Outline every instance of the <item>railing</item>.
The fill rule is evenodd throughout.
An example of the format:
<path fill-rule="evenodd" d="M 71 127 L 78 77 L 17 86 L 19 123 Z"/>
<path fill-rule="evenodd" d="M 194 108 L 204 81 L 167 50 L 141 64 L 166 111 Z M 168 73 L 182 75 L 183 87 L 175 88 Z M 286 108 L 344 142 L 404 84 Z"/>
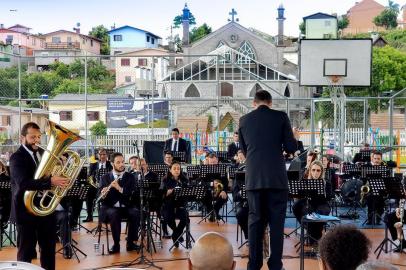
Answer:
<path fill-rule="evenodd" d="M 46 42 L 45 45 L 45 49 L 80 49 L 80 42 L 62 42 L 56 43 L 50 42 Z"/>

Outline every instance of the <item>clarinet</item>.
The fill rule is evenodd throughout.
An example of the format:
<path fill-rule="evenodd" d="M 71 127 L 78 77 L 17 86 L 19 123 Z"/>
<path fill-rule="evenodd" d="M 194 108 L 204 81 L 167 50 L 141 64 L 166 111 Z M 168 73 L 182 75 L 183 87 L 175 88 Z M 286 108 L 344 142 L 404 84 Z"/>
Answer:
<path fill-rule="evenodd" d="M 397 232 L 397 236 L 401 243 L 402 245 L 403 235 L 403 223 L 404 213 L 405 199 L 400 199 L 399 204 L 399 214 L 398 219 L 399 217 L 400 221 L 395 223 L 394 226 L 396 228 Z"/>

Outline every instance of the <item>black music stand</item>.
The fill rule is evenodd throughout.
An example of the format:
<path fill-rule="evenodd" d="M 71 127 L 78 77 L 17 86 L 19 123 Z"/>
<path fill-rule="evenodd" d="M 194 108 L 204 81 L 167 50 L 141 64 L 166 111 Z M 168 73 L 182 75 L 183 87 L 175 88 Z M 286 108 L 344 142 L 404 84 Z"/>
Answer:
<path fill-rule="evenodd" d="M 200 165 L 190 165 L 186 167 L 186 170 L 189 181 L 198 179 L 200 176 L 201 169 Z"/>
<path fill-rule="evenodd" d="M 173 156 L 173 160 L 176 161 L 180 162 L 181 163 L 185 163 L 186 161 L 186 152 L 180 151 L 172 151 Z"/>
<path fill-rule="evenodd" d="M 324 181 L 319 179 L 303 179 L 296 181 L 290 181 L 288 182 L 290 194 L 297 197 L 304 197 L 306 200 L 305 212 L 308 214 L 310 207 L 309 203 L 309 199 L 320 196 L 325 196 L 325 188 Z M 296 247 L 299 245 L 298 251 L 302 249 L 303 242 L 301 241 L 294 246 Z M 307 234 L 306 239 L 308 239 L 311 237 Z M 304 230 L 302 223 L 301 225 L 302 231 Z M 312 240 L 317 241 L 316 238 Z"/>
<path fill-rule="evenodd" d="M 346 163 L 348 164 L 343 164 L 343 172 L 347 179 L 348 178 L 357 178 L 361 176 L 361 168 L 359 164 L 352 164 Z"/>
<path fill-rule="evenodd" d="M 388 166 L 382 165 L 375 165 L 373 166 L 369 165 L 365 165 L 361 167 L 361 178 L 365 179 L 370 178 L 383 178 L 390 177 L 391 175 L 391 170 Z"/>
<path fill-rule="evenodd" d="M 175 187 L 174 189 L 175 201 L 191 202 L 204 199 L 206 189 L 204 186 L 200 186 L 196 185 L 195 186 L 181 187 Z M 189 218 L 188 211 L 186 211 L 187 215 L 187 222 L 186 227 L 183 233 L 177 238 L 173 244 L 169 249 L 170 252 L 173 249 L 177 243 L 183 246 L 184 248 L 189 249 L 192 247 L 191 243 L 195 241 L 193 237 L 190 232 L 190 222 Z M 184 246 L 180 239 L 182 239 L 185 234 L 186 242 Z"/>
<path fill-rule="evenodd" d="M 205 186 L 211 187 L 212 186 L 212 182 L 216 179 L 220 179 L 220 178 L 225 176 L 226 174 L 226 168 L 225 164 L 218 164 L 216 165 L 201 165 L 200 167 L 201 171 L 200 174 L 205 184 Z M 223 221 L 223 223 L 226 223 L 223 217 L 217 215 L 217 214 L 214 208 L 213 200 L 211 200 L 212 202 L 212 210 L 203 217 L 197 224 L 199 224 L 203 221 L 206 221 L 213 213 L 214 215 L 216 220 L 218 225 L 219 225 L 219 220 Z"/>
<path fill-rule="evenodd" d="M 13 245 L 15 248 L 16 245 L 9 234 L 4 230 L 3 223 L 3 217 L 1 213 L 1 206 L 0 208 L 0 250 L 2 249 L 4 242 L 4 241 L 8 239 L 11 245 Z M 0 196 L 4 197 L 6 194 L 11 192 L 11 184 L 9 180 L 7 181 L 1 180 L 0 183 Z M 6 238 L 7 239 L 3 239 L 3 234 Z M 11 233 L 11 228 L 10 231 Z"/>
<path fill-rule="evenodd" d="M 388 198 L 395 199 L 402 199 L 406 197 L 406 196 L 403 184 L 402 185 L 402 180 L 397 178 L 387 178 L 383 179 L 384 184 Z M 377 247 L 374 252 L 374 253 L 378 252 L 376 259 L 379 259 L 379 257 L 382 251 L 383 251 L 388 254 L 388 242 L 397 248 L 400 246 L 393 242 L 393 240 L 389 239 L 388 234 L 388 228 L 386 222 L 385 223 L 385 237 Z M 401 253 L 405 253 L 404 252 L 401 248 Z M 402 244 L 401 242 L 400 245 Z"/>
<path fill-rule="evenodd" d="M 371 160 L 371 156 L 372 150 L 368 149 L 363 149 L 359 151 L 359 153 L 361 157 L 361 162 L 370 162 Z"/>
<path fill-rule="evenodd" d="M 87 196 L 90 186 L 91 185 L 87 184 L 77 182 L 71 187 L 73 188 L 69 189 L 64 199 L 67 200 L 73 201 L 78 200 L 85 200 Z M 72 238 L 71 230 L 71 226 L 70 222 L 72 213 L 72 207 L 69 202 L 68 209 L 68 216 L 67 220 L 68 224 L 68 243 L 66 243 L 66 245 L 61 247 L 57 252 L 58 253 L 62 253 L 64 248 L 67 247 L 71 249 L 78 262 L 80 263 L 79 256 L 78 258 L 77 252 L 81 253 L 83 256 L 87 257 L 87 254 L 85 253 L 74 244 L 71 242 L 75 241 Z"/>
<path fill-rule="evenodd" d="M 220 163 L 221 162 L 228 162 L 229 158 L 228 157 L 228 152 L 226 151 L 216 151 L 214 152 L 217 157 Z"/>

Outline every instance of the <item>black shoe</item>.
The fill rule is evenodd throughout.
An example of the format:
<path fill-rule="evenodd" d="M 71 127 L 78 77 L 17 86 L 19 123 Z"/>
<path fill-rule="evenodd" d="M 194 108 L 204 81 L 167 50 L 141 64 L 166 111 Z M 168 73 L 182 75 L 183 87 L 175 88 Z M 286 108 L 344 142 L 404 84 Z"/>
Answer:
<path fill-rule="evenodd" d="M 209 218 L 210 223 L 211 222 L 215 222 L 216 220 L 215 215 L 213 214 L 211 214 Z"/>
<path fill-rule="evenodd" d="M 165 233 L 164 231 L 162 238 L 166 239 L 170 239 L 171 238 L 171 234 L 170 236 L 167 232 Z"/>
<path fill-rule="evenodd" d="M 82 220 L 82 223 L 93 222 L 93 218 L 91 217 L 87 217 L 86 219 Z"/>
<path fill-rule="evenodd" d="M 132 242 L 128 243 L 127 242 L 126 250 L 129 251 L 134 251 L 134 250 L 138 251 L 140 248 L 140 246 L 134 243 L 130 243 Z"/>
<path fill-rule="evenodd" d="M 109 249 L 109 254 L 113 254 L 121 252 L 120 251 L 120 246 L 118 245 L 113 245 L 111 249 Z"/>
<path fill-rule="evenodd" d="M 179 237 L 179 242 L 183 243 L 184 242 L 184 238 L 183 237 Z"/>
<path fill-rule="evenodd" d="M 73 254 L 72 253 L 72 249 L 69 247 L 64 247 L 63 252 L 63 257 L 66 259 L 71 259 Z"/>
<path fill-rule="evenodd" d="M 179 248 L 179 242 L 174 242 L 174 246 L 177 248 Z"/>

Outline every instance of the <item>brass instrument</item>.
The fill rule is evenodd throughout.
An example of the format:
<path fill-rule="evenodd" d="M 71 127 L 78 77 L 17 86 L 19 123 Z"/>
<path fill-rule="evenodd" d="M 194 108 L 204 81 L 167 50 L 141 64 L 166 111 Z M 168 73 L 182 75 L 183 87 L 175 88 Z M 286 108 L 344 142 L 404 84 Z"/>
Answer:
<path fill-rule="evenodd" d="M 60 202 L 67 192 L 73 185 L 86 159 L 81 159 L 79 155 L 75 152 L 70 150 L 66 150 L 72 143 L 81 139 L 83 139 L 80 136 L 61 126 L 51 121 L 48 121 L 49 127 L 48 131 L 49 141 L 46 149 L 42 148 L 44 152 L 35 174 L 34 179 L 39 179 L 36 181 L 41 181 L 44 177 L 59 176 L 70 179 L 66 187 L 52 186 L 51 189 L 42 192 L 42 197 L 37 203 L 37 200 L 34 201 L 38 191 L 26 191 L 24 194 L 24 203 L 28 211 L 32 214 L 38 216 L 45 216 L 53 213 Z M 61 162 L 60 158 L 64 153 L 68 153 L 69 157 L 65 165 Z"/>
<path fill-rule="evenodd" d="M 361 186 L 361 198 L 360 200 L 361 206 L 364 206 L 366 201 L 365 202 L 365 197 L 367 196 L 370 191 L 369 183 L 367 182 L 365 185 Z"/>
<path fill-rule="evenodd" d="M 400 219 L 400 221 L 395 223 L 394 226 L 396 229 L 397 233 L 397 237 L 400 241 L 401 245 L 403 241 L 402 241 L 404 237 L 403 232 L 403 223 L 404 213 L 405 199 L 400 199 L 399 204 L 399 215 L 396 216 Z"/>
<path fill-rule="evenodd" d="M 98 182 L 97 184 L 94 180 L 94 178 L 91 174 L 87 179 L 87 182 L 92 186 L 97 189 L 98 189 Z"/>

